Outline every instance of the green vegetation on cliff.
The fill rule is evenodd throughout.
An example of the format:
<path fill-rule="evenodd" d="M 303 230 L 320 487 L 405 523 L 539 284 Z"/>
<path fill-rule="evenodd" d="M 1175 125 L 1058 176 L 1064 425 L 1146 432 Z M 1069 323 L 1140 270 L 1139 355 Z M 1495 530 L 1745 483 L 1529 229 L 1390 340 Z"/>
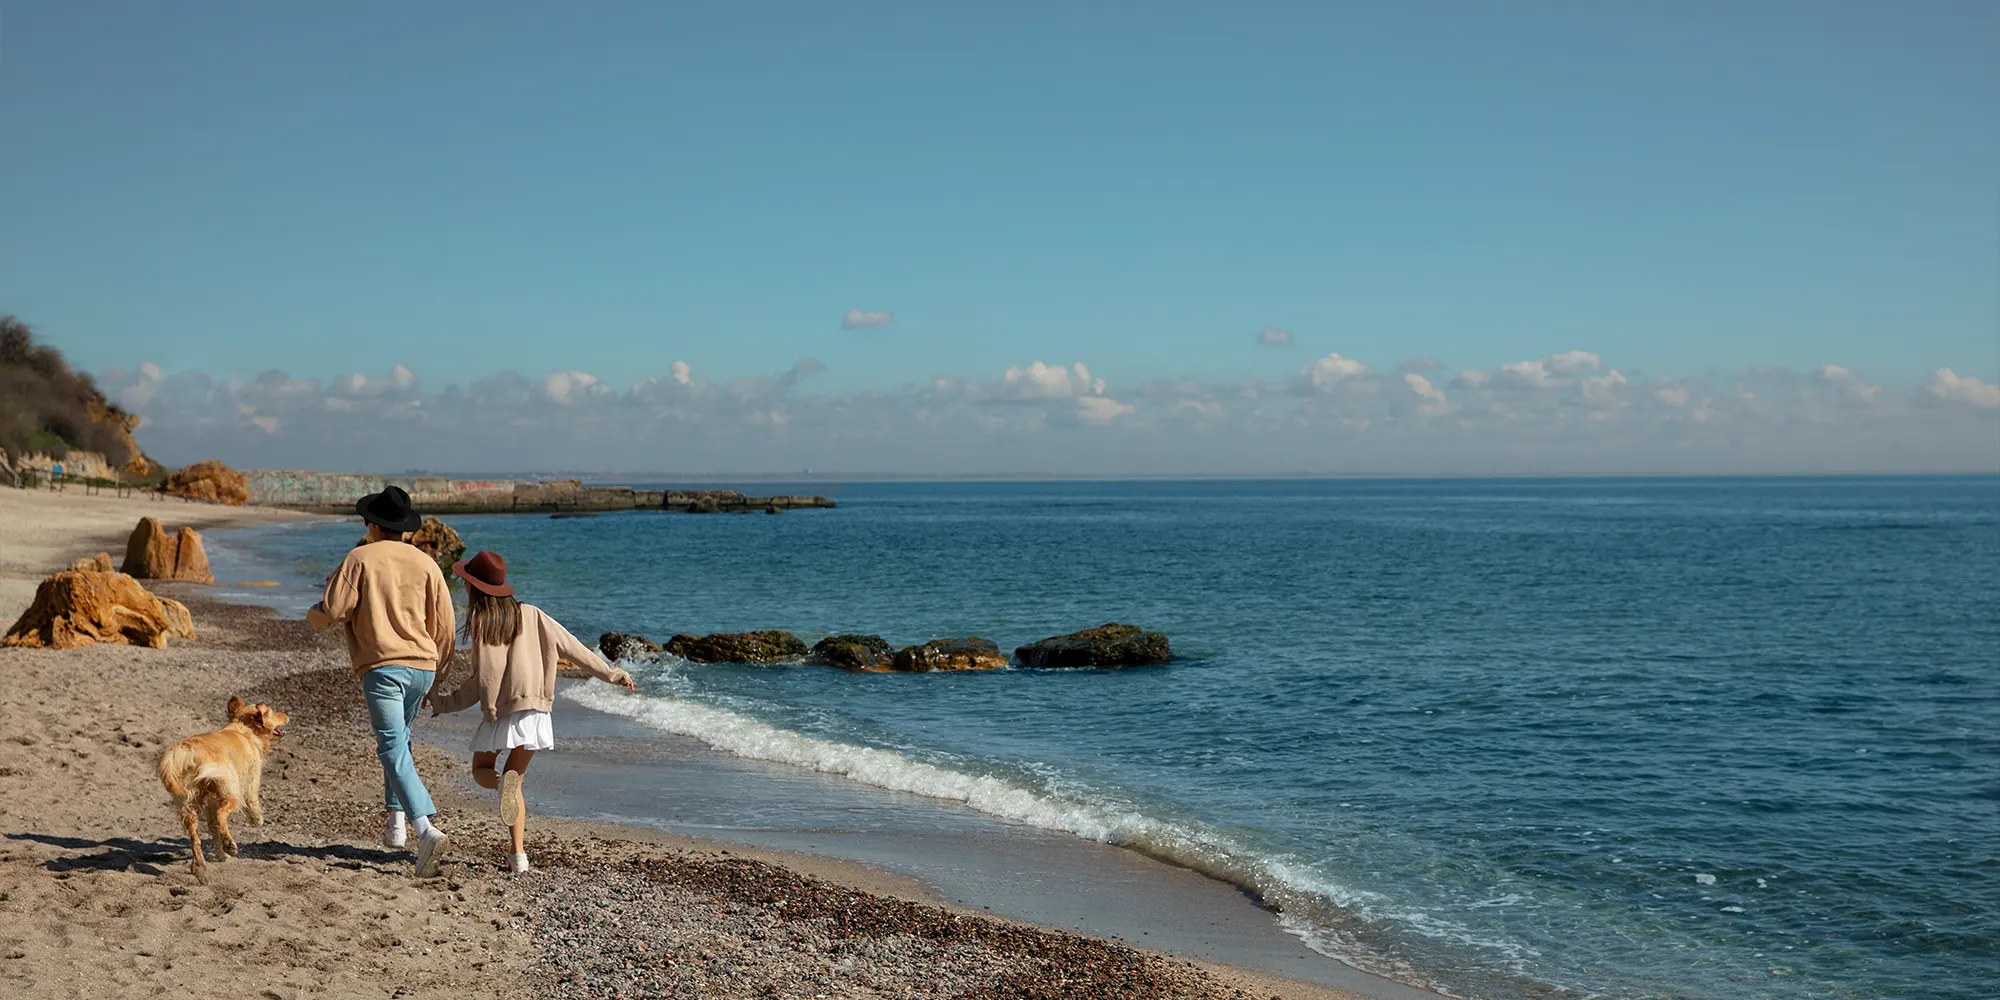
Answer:
<path fill-rule="evenodd" d="M 58 349 L 36 342 L 32 328 L 12 315 L 0 316 L 0 450 L 12 456 L 40 453 L 60 458 L 73 449 L 102 453 L 113 468 L 124 468 L 143 456 L 131 435 L 139 420 L 107 402 L 88 373 L 73 371 Z"/>

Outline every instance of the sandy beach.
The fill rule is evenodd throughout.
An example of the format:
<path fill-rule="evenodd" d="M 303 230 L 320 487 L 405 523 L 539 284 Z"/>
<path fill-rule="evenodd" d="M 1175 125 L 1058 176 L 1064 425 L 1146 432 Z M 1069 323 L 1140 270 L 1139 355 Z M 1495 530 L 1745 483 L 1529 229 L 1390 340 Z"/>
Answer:
<path fill-rule="evenodd" d="M 921 883 L 851 862 L 542 818 L 530 822 L 537 870 L 521 877 L 503 873 L 503 831 L 456 756 L 420 743 L 415 752 L 455 844 L 440 878 L 413 880 L 410 854 L 377 846 L 380 776 L 338 638 L 259 609 L 204 601 L 201 586 L 162 583 L 153 589 L 189 603 L 199 636 L 160 650 L 105 645 L 70 651 L 1 650 L 0 732 L 0 980 L 7 995 L 38 998 L 95 996 L 924 997 L 1342 998 L 1351 994 L 983 915 L 947 905 Z M 206 886 L 189 876 L 187 846 L 151 767 L 164 744 L 218 726 L 231 693 L 277 705 L 294 720 L 266 766 L 264 827 L 237 823 L 242 857 L 213 867 Z M 0 489 L 0 615 L 11 623 L 44 575 L 96 551 L 117 552 L 139 516 L 207 530 L 302 517 L 291 512 Z"/>

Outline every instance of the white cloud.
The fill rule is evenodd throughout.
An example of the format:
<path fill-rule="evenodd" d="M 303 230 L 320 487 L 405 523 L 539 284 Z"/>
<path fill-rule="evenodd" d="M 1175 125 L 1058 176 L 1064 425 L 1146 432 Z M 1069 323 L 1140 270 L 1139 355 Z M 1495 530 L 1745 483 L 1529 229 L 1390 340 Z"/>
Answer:
<path fill-rule="evenodd" d="M 1852 399 L 1864 402 L 1872 402 L 1882 396 L 1882 388 L 1867 383 L 1845 367 L 1833 364 L 1825 364 L 1819 368 L 1817 374 L 1821 382 L 1837 388 Z"/>
<path fill-rule="evenodd" d="M 1685 406 L 1691 397 L 1692 391 L 1688 386 L 1668 384 L 1656 386 L 1650 390 L 1651 395 L 1661 402 L 1673 407 L 1680 407 Z"/>
<path fill-rule="evenodd" d="M 1116 400 L 1105 396 L 1083 396 L 1078 398 L 1077 416 L 1084 421 L 1092 423 L 1106 423 L 1121 416 L 1135 412 L 1136 408 L 1132 405 L 1120 403 Z"/>
<path fill-rule="evenodd" d="M 1369 373 L 1368 366 L 1353 359 L 1343 357 L 1336 352 L 1302 366 L 1299 376 L 1308 387 L 1321 392 L 1330 392 L 1345 382 L 1366 377 Z"/>
<path fill-rule="evenodd" d="M 1423 401 L 1416 406 L 1417 415 L 1425 417 L 1441 416 L 1453 412 L 1453 408 L 1450 404 L 1444 392 L 1436 387 L 1423 375 L 1412 372 L 1406 372 L 1402 374 L 1403 382 L 1413 395 Z"/>
<path fill-rule="evenodd" d="M 675 360 L 670 367 L 671 378 L 676 383 L 687 386 L 691 381 L 691 366 L 684 361 Z"/>
<path fill-rule="evenodd" d="M 1989 384 L 1975 377 L 1957 375 L 1952 368 L 1940 368 L 1925 388 L 1931 395 L 1941 400 L 1962 403 L 1978 408 L 2000 408 L 2000 385 Z"/>
<path fill-rule="evenodd" d="M 599 386 L 596 376 L 580 371 L 559 371 L 549 373 L 543 380 L 543 394 L 549 401 L 559 404 L 569 404 L 590 394 L 593 390 L 610 391 L 606 388 Z"/>
<path fill-rule="evenodd" d="M 1266 327 L 1257 334 L 1257 344 L 1264 346 L 1291 346 L 1295 340 L 1291 331 L 1270 327 Z"/>
<path fill-rule="evenodd" d="M 1596 353 L 1573 350 L 1541 359 L 1506 363 L 1497 370 L 1467 370 L 1460 373 L 1453 383 L 1457 387 L 1474 389 L 1490 387 L 1507 388 L 1536 388 L 1563 387 L 1575 384 L 1574 376 L 1601 369 L 1601 360 Z"/>
<path fill-rule="evenodd" d="M 1628 380 L 1621 373 L 1614 369 L 1601 376 L 1593 376 L 1582 379 L 1580 383 L 1582 394 L 1585 399 L 1600 402 L 1609 401 L 1618 395 L 1618 391 Z"/>
<path fill-rule="evenodd" d="M 409 394 L 418 388 L 418 381 L 414 373 L 403 364 L 396 364 L 387 375 L 369 376 L 359 372 L 354 372 L 334 380 L 330 388 L 334 391 L 350 397 L 360 397 Z"/>
<path fill-rule="evenodd" d="M 1066 368 L 1060 365 L 1048 365 L 1037 359 L 1027 367 L 1011 366 L 1001 376 L 1000 388 L 1002 397 L 1016 399 L 1052 399 L 1083 395 L 1103 395 L 1107 386 L 1102 378 L 1093 379 L 1087 366 L 1080 362 Z"/>
<path fill-rule="evenodd" d="M 855 329 L 885 326 L 893 322 L 893 311 L 873 311 L 851 308 L 846 312 L 841 325 L 843 329 Z"/>

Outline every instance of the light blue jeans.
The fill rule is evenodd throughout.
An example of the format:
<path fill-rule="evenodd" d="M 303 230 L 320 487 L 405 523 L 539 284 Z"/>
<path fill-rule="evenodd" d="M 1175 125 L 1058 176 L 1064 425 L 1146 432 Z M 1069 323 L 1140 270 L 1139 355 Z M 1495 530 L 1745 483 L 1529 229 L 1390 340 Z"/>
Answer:
<path fill-rule="evenodd" d="M 434 805 L 415 768 L 410 746 L 410 727 L 435 676 L 432 672 L 399 665 L 385 665 L 370 670 L 362 677 L 362 686 L 384 776 L 385 808 L 392 811 L 400 810 L 412 817 L 426 817 L 435 814 Z"/>

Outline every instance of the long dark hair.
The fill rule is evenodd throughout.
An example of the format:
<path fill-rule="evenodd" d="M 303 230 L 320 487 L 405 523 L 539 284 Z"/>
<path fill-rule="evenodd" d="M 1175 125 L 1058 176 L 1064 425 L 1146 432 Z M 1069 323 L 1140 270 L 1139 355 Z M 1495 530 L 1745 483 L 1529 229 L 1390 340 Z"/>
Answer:
<path fill-rule="evenodd" d="M 469 600 L 468 612 L 461 626 L 461 634 L 475 646 L 482 645 L 507 646 L 513 643 L 521 632 L 521 619 L 518 600 L 512 596 L 493 596 L 468 586 Z"/>

